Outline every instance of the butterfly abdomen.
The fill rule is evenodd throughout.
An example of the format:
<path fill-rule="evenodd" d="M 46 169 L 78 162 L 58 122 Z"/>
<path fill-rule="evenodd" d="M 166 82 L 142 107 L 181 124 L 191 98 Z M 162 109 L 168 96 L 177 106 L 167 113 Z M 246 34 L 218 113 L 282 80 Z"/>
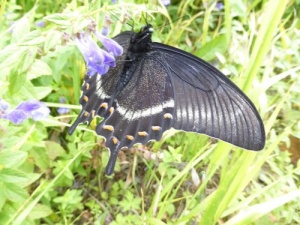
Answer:
<path fill-rule="evenodd" d="M 122 70 L 121 75 L 120 73 L 119 88 L 118 86 L 119 90 L 117 91 L 122 91 L 123 89 L 127 84 L 130 80 L 136 69 L 138 63 L 136 59 L 136 54 L 133 54 L 129 52 L 126 57 L 126 61 Z"/>

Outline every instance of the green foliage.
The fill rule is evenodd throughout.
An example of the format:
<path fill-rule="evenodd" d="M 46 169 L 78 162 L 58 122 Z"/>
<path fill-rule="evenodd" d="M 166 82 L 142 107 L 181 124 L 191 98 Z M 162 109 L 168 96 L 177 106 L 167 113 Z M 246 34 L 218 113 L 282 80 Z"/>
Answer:
<path fill-rule="evenodd" d="M 173 1 L 167 8 L 159 1 L 118 1 L 117 5 L 108 1 L 30 1 L 1 1 L 0 14 L 0 96 L 14 107 L 24 100 L 37 99 L 44 101 L 51 109 L 51 117 L 39 122 L 28 120 L 17 126 L 0 119 L 0 224 L 196 224 L 300 224 L 299 209 L 299 186 L 300 164 L 293 165 L 287 152 L 280 151 L 281 142 L 290 145 L 290 135 L 300 138 L 299 93 L 300 88 L 299 69 L 300 61 L 299 42 L 300 36 L 299 1 L 278 0 L 262 1 L 225 0 L 223 9 L 217 9 L 217 1 Z M 104 171 L 108 158 L 103 139 L 95 135 L 93 131 L 97 123 L 93 121 L 89 127 L 81 126 L 69 137 L 65 131 L 78 112 L 81 85 L 85 70 L 85 63 L 72 41 L 72 34 L 85 29 L 93 19 L 101 30 L 105 14 L 110 14 L 113 22 L 109 36 L 114 36 L 123 30 L 138 29 L 148 21 L 155 29 L 153 40 L 175 46 L 208 60 L 226 74 L 246 92 L 258 108 L 264 121 L 267 134 L 266 148 L 260 152 L 251 152 L 242 150 L 220 141 L 216 142 L 207 136 L 170 130 L 166 132 L 160 141 L 151 143 L 144 147 L 137 145 L 132 150 L 121 153 L 113 177 L 105 177 Z M 58 115 L 57 107 L 66 107 L 72 110 L 69 114 Z M 61 95 L 67 99 L 67 103 L 58 103 Z M 39 27 L 36 22 L 45 21 L 45 26 Z"/>

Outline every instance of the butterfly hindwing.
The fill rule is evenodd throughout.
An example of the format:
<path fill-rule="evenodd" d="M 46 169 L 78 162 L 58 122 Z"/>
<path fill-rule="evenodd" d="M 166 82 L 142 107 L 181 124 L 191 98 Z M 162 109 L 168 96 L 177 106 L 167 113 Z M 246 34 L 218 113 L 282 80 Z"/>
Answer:
<path fill-rule="evenodd" d="M 83 84 L 81 90 L 82 90 L 82 94 L 79 101 L 82 106 L 82 109 L 78 117 L 74 123 L 73 123 L 68 132 L 69 134 L 73 133 L 78 124 L 88 122 L 86 123 L 90 123 L 93 118 L 98 115 L 98 116 L 102 117 L 109 112 L 108 106 L 107 106 L 116 90 L 116 87 L 119 81 L 120 74 L 122 70 L 123 64 L 121 63 L 117 63 L 116 67 L 112 67 L 107 74 L 103 75 L 96 74 L 93 76 L 85 75 Z M 113 38 L 122 46 L 124 50 L 124 54 L 116 59 L 120 62 L 124 61 L 126 56 L 127 50 L 130 42 L 130 38 L 134 32 L 128 31 L 120 34 Z"/>
<path fill-rule="evenodd" d="M 159 140 L 165 130 L 169 129 L 173 123 L 174 101 L 173 97 L 174 95 L 170 79 L 165 67 L 161 64 L 159 59 L 151 54 L 147 54 L 138 60 L 135 72 L 128 83 L 115 98 L 113 105 L 114 109 L 113 113 L 105 120 L 96 127 L 96 133 L 106 138 L 106 146 L 110 149 L 111 155 L 106 172 L 108 174 L 112 174 L 118 150 L 124 147 L 130 148 L 136 143 L 140 143 L 144 144 L 151 140 Z"/>

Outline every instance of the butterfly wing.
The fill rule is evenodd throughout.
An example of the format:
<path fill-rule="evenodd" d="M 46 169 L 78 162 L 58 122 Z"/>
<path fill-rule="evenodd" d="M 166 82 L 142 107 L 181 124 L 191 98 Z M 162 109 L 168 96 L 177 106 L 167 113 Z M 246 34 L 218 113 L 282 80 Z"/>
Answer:
<path fill-rule="evenodd" d="M 202 133 L 220 139 L 246 149 L 253 150 L 260 150 L 264 147 L 265 141 L 265 135 L 263 123 L 254 105 L 244 93 L 224 75 L 212 66 L 204 61 L 190 54 L 176 48 L 158 43 L 153 43 L 152 46 L 153 51 L 159 51 L 165 64 L 170 72 L 170 79 L 173 84 L 175 107 L 173 128 L 177 129 Z"/>
<path fill-rule="evenodd" d="M 121 92 L 116 96 L 112 106 L 113 108 L 112 112 L 107 119 L 103 120 L 96 128 L 96 133 L 106 138 L 106 145 L 110 150 L 111 155 L 106 170 L 106 174 L 110 175 L 113 171 L 119 149 L 126 147 L 130 148 L 136 143 L 140 143 L 144 144 L 151 140 L 159 140 L 163 132 L 171 127 L 173 121 L 172 119 L 174 112 L 174 94 L 170 78 L 167 73 L 164 66 L 157 57 L 153 58 L 152 54 L 145 54 L 135 62 L 136 68 L 132 75 L 131 79 Z"/>
<path fill-rule="evenodd" d="M 104 118 L 96 127 L 96 134 L 103 136 L 106 140 L 106 147 L 110 149 L 110 156 L 106 171 L 107 176 L 112 174 L 119 150 L 124 147 L 130 148 L 136 143 L 146 144 L 150 139 L 159 140 L 163 132 L 171 127 L 172 117 L 174 110 L 173 90 L 169 76 L 161 62 L 154 52 L 144 55 L 135 61 L 135 69 L 132 73 L 130 80 L 122 90 L 118 89 L 124 63 L 132 32 L 124 32 L 114 38 L 124 49 L 124 53 L 121 58 L 118 58 L 116 67 L 110 69 L 106 75 L 85 76 L 80 102 L 82 109 L 78 117 L 69 130 L 69 134 L 72 134 L 79 123 L 90 122 L 96 115 Z"/>
<path fill-rule="evenodd" d="M 85 122 L 90 123 L 93 118 L 97 115 L 103 117 L 108 112 L 105 108 L 106 104 L 104 103 L 111 101 L 116 89 L 116 86 L 119 80 L 120 72 L 121 74 L 123 64 L 119 63 L 125 60 L 127 50 L 130 42 L 130 38 L 133 34 L 133 32 L 127 31 L 115 36 L 114 40 L 118 42 L 122 46 L 124 50 L 124 54 L 116 59 L 117 61 L 116 67 L 112 67 L 107 74 L 103 75 L 98 75 L 93 76 L 85 75 L 83 84 L 81 90 L 82 90 L 82 94 L 79 101 L 82 106 L 82 110 L 76 120 L 69 129 L 68 133 L 71 135 L 79 124 Z"/>

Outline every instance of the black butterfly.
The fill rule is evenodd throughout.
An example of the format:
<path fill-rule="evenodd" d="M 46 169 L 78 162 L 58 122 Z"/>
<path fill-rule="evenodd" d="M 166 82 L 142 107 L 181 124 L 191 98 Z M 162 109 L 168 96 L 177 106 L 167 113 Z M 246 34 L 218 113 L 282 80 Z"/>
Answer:
<path fill-rule="evenodd" d="M 151 25 L 147 25 L 137 33 L 130 31 L 123 32 L 113 38 L 125 49 L 123 55 L 117 59 L 117 66 L 110 69 L 106 75 L 85 76 L 80 103 L 83 109 L 69 131 L 71 135 L 79 123 L 90 122 L 96 115 L 104 118 L 96 127 L 96 133 L 106 138 L 106 145 L 110 150 L 110 156 L 106 171 L 106 175 L 112 175 L 119 150 L 125 147 L 130 148 L 136 143 L 144 144 L 151 140 L 159 140 L 164 132 L 172 127 L 176 129 L 201 133 L 217 138 L 243 148 L 251 150 L 261 150 L 265 143 L 265 135 L 263 123 L 254 105 L 246 95 L 222 73 L 206 62 L 188 53 L 173 47 L 151 41 L 153 29 Z"/>

